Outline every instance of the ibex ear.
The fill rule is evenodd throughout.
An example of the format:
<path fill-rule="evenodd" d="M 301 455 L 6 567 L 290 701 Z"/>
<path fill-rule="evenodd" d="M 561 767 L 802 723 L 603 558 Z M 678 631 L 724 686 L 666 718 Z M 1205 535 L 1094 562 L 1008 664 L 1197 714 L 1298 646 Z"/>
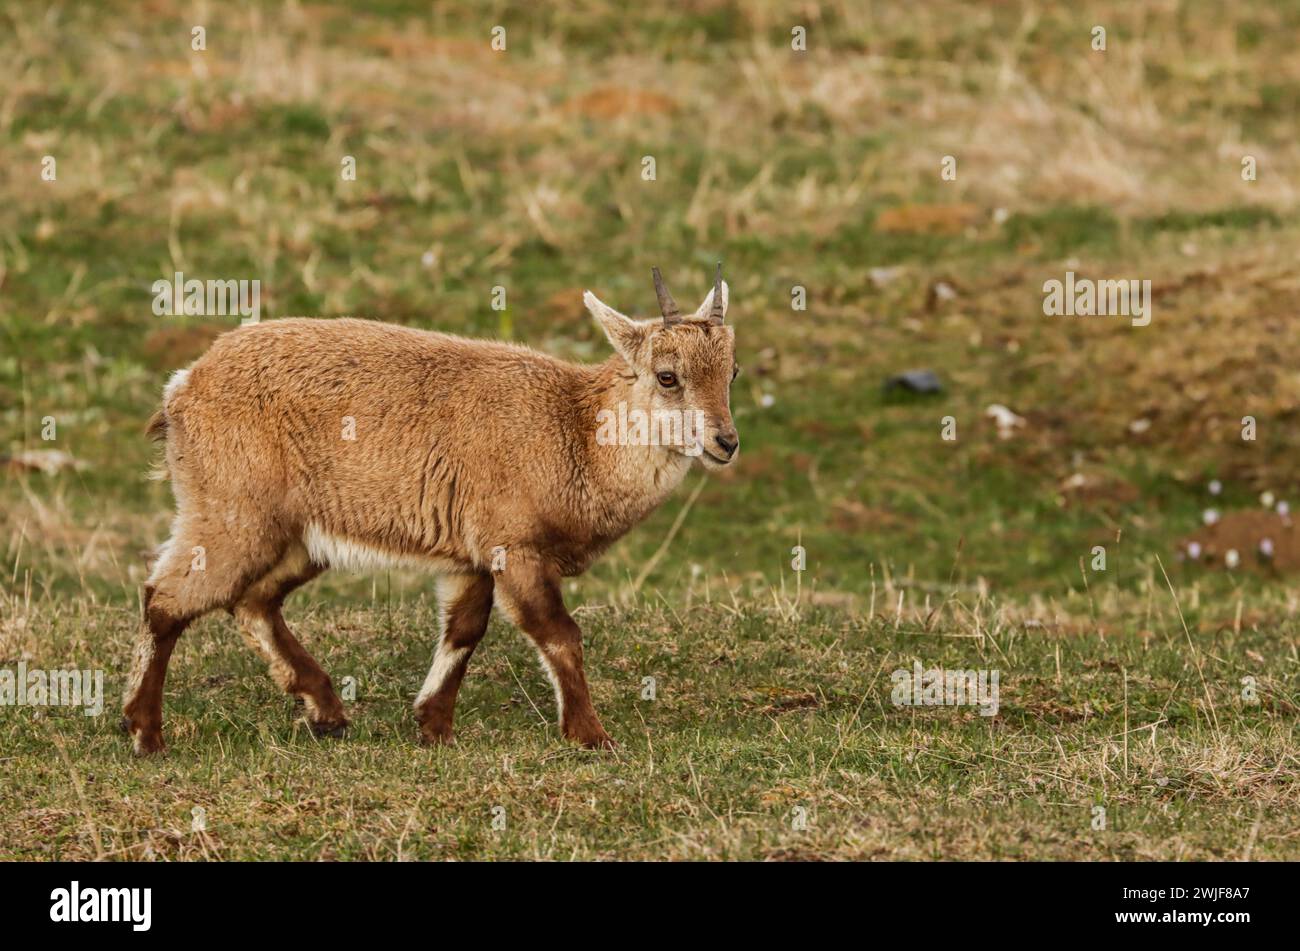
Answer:
<path fill-rule="evenodd" d="M 709 318 L 712 310 L 714 293 L 712 288 L 696 312 L 693 319 L 702 320 Z M 729 294 L 728 284 L 723 280 L 720 285 L 721 290 L 722 314 L 725 317 L 728 304 Z"/>
<path fill-rule="evenodd" d="M 588 290 L 584 295 L 584 302 L 589 311 L 598 321 L 615 350 L 632 366 L 641 366 L 645 346 L 651 329 L 648 325 L 634 320 L 606 305 Z"/>

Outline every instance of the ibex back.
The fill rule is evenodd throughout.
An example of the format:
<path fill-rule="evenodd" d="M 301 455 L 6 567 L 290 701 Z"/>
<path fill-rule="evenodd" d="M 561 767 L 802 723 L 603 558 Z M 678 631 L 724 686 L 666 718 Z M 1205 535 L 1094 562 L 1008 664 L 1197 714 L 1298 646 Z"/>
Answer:
<path fill-rule="evenodd" d="M 173 375 L 148 432 L 162 441 L 177 508 L 170 538 L 161 546 L 145 587 L 143 621 L 122 721 L 140 754 L 162 750 L 162 691 L 168 660 L 185 626 L 208 610 L 227 608 L 282 688 L 304 700 L 308 721 L 317 733 L 338 735 L 348 723 L 331 679 L 288 629 L 280 609 L 287 594 L 330 567 L 362 569 L 409 563 L 437 573 L 441 628 L 430 671 L 415 702 L 420 735 L 429 744 L 451 741 L 454 702 L 471 654 L 485 632 L 494 602 L 533 640 L 554 686 L 563 736 L 590 748 L 613 746 L 594 709 L 585 680 L 581 633 L 562 602 L 560 578 L 582 573 L 598 555 L 660 504 L 696 462 L 717 469 L 734 462 L 739 443 L 730 412 L 729 387 L 736 373 L 733 328 L 724 324 L 728 292 L 718 272 L 713 289 L 695 314 L 682 314 L 654 270 L 662 320 L 632 320 L 587 293 L 584 300 L 617 352 L 595 366 L 569 364 L 518 345 L 468 339 L 363 320 L 284 319 L 224 333 L 197 362 Z M 667 440 L 655 421 L 686 419 Z"/>

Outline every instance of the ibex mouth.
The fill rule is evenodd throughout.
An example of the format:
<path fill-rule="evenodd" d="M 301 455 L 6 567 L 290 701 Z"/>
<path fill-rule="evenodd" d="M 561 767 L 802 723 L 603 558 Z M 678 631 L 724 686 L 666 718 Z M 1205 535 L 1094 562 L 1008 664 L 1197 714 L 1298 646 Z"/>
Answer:
<path fill-rule="evenodd" d="M 730 465 L 732 460 L 719 457 L 706 450 L 702 450 L 702 454 L 717 465 L 724 467 Z"/>

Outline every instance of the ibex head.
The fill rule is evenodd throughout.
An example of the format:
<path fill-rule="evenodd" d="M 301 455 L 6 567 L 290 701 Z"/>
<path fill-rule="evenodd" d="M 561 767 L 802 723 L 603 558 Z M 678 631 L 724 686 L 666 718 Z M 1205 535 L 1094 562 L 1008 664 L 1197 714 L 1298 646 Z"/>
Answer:
<path fill-rule="evenodd" d="M 730 385 L 740 370 L 735 360 L 734 329 L 724 322 L 728 304 L 728 287 L 721 277 L 721 264 L 717 266 L 713 288 L 693 314 L 683 315 L 665 285 L 657 267 L 651 270 L 661 313 L 660 319 L 634 320 L 606 305 L 588 290 L 583 300 L 628 368 L 637 407 L 653 414 L 679 414 L 689 420 L 699 420 L 698 428 L 687 427 L 699 440 L 665 449 L 698 456 L 708 469 L 729 466 L 738 452 L 739 438 L 731 416 L 729 401 Z"/>

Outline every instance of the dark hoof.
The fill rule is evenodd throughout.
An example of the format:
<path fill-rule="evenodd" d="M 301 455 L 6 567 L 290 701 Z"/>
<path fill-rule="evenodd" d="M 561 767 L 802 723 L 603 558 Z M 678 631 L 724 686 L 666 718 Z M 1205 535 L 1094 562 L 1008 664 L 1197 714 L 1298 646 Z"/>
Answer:
<path fill-rule="evenodd" d="M 318 737 L 324 737 L 341 738 L 345 735 L 348 725 L 347 721 L 337 722 L 311 723 L 310 726 L 313 733 Z"/>
<path fill-rule="evenodd" d="M 585 737 L 572 737 L 571 739 L 585 749 L 603 751 L 613 751 L 618 749 L 618 746 L 613 739 L 602 731 L 601 733 Z"/>
<path fill-rule="evenodd" d="M 149 733 L 143 732 L 133 735 L 133 752 L 136 757 L 148 757 L 162 754 L 166 749 L 160 732 Z"/>
<path fill-rule="evenodd" d="M 427 747 L 448 746 L 454 745 L 454 733 L 450 728 L 443 730 L 426 729 L 422 728 L 420 732 L 420 744 Z"/>

